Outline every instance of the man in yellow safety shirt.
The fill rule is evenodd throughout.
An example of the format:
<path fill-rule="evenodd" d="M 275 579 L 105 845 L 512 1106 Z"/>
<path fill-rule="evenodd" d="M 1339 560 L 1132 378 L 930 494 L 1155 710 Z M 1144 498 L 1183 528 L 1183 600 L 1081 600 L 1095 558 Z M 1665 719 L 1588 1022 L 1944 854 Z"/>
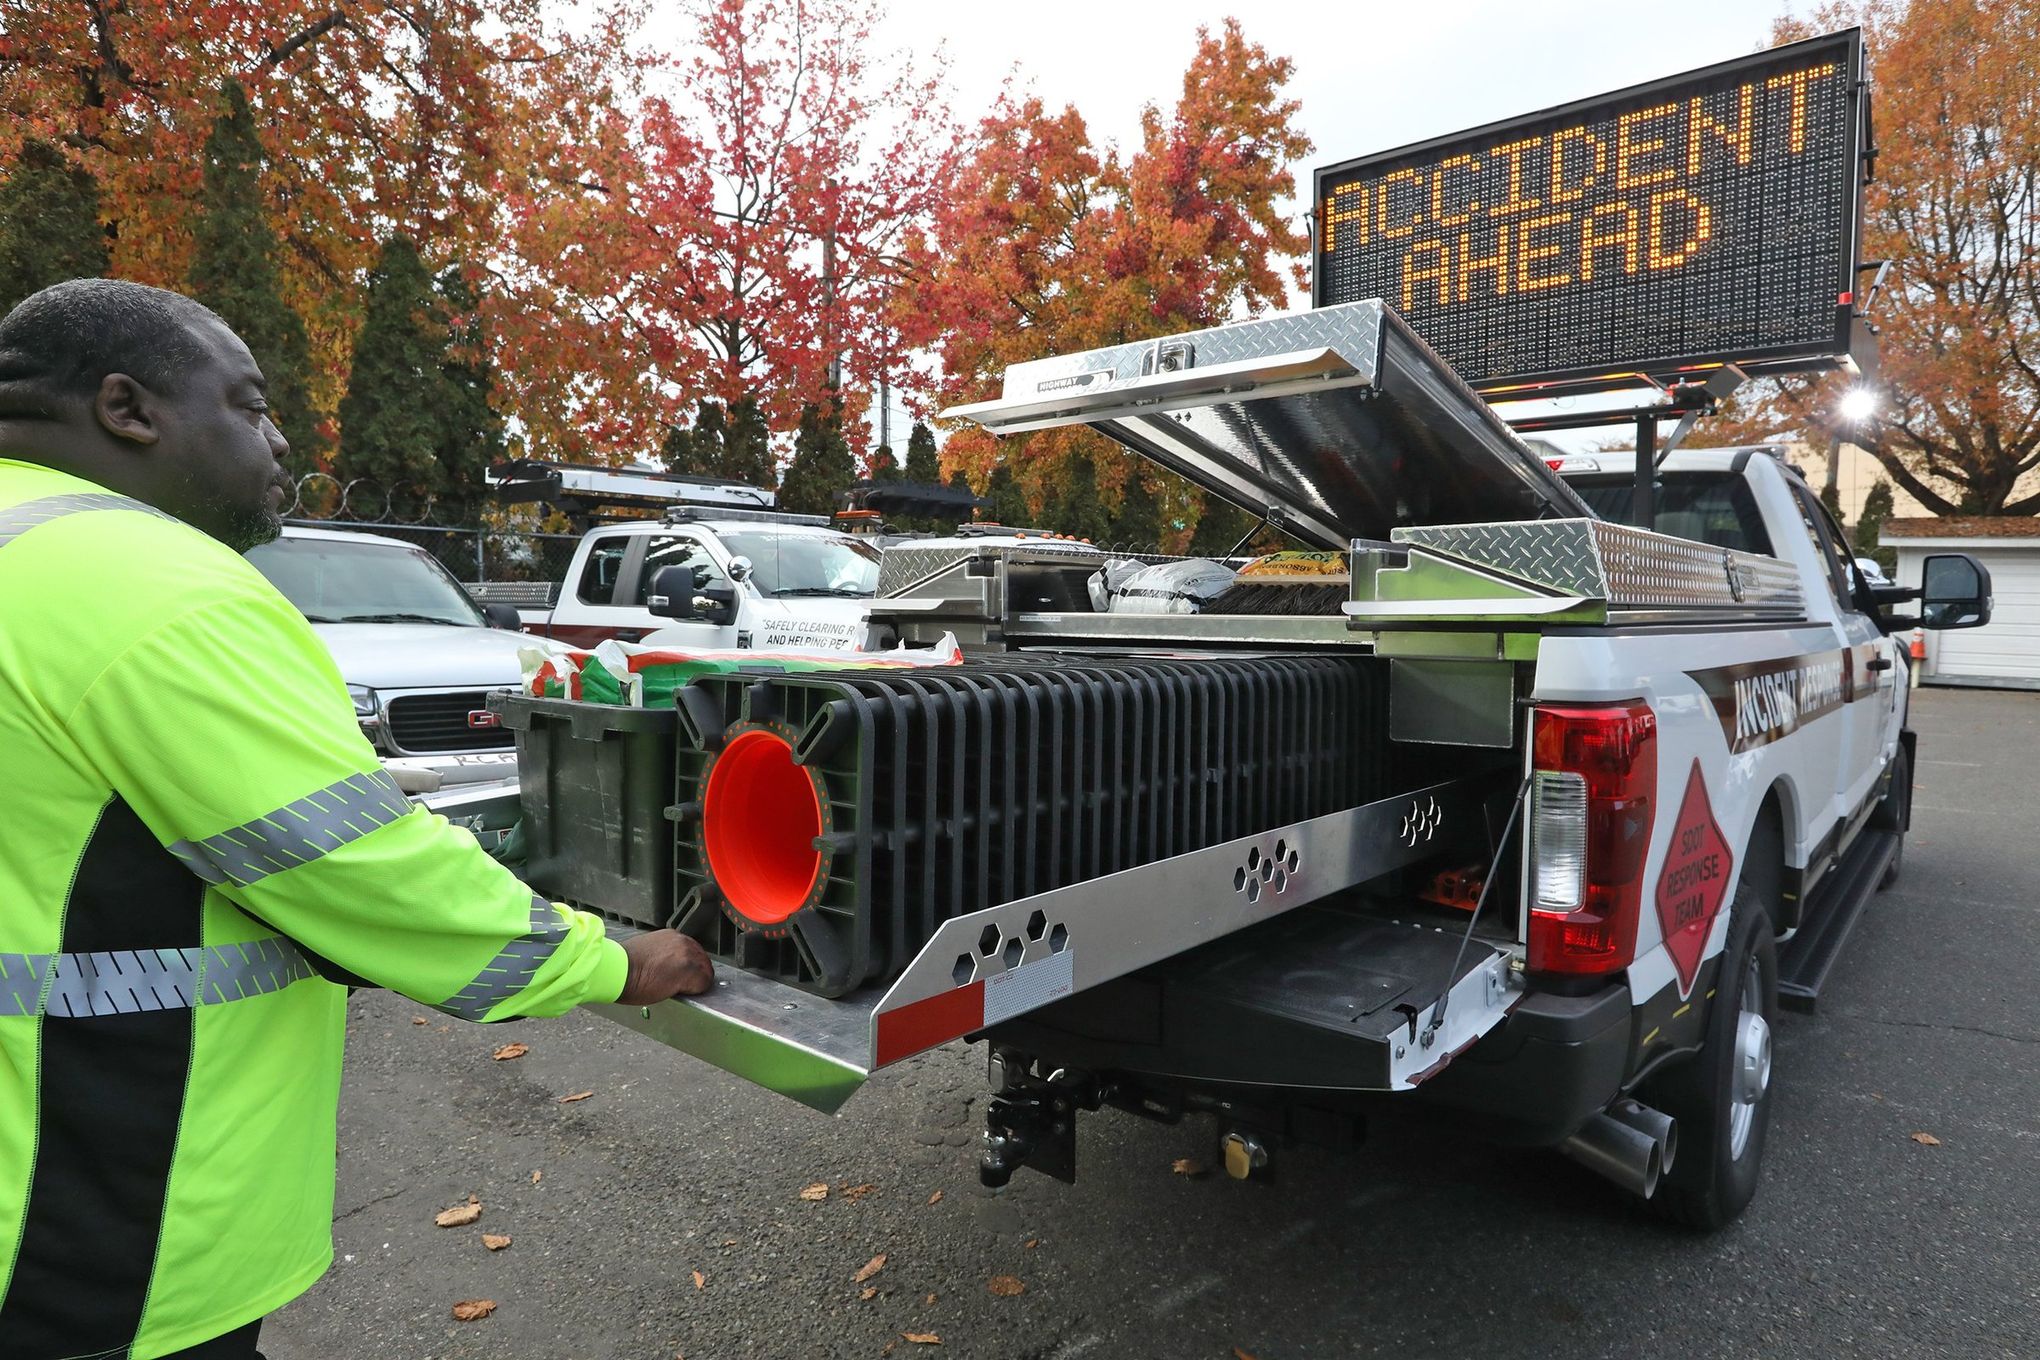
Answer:
<path fill-rule="evenodd" d="M 173 293 L 109 280 L 79 280 L 38 292 L 0 320 L 0 778 L 8 799 L 0 820 L 0 1354 L 13 1360 L 95 1357 L 253 1358 L 261 1318 L 311 1285 L 328 1268 L 346 983 L 383 986 L 469 1021 L 560 1013 L 585 1000 L 647 1004 L 710 986 L 710 962 L 694 942 L 667 930 L 611 942 L 598 918 L 538 899 L 464 832 L 406 801 L 361 735 L 341 678 L 310 626 L 239 553 L 279 533 L 286 446 L 266 412 L 262 375 L 247 349 L 213 313 Z"/>

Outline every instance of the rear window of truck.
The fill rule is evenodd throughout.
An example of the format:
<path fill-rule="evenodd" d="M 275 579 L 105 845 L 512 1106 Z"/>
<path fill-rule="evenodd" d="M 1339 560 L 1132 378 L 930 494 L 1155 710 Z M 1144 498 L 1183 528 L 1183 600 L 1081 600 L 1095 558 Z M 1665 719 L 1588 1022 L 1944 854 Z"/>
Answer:
<path fill-rule="evenodd" d="M 1660 475 L 1654 528 L 1661 533 L 1722 548 L 1775 556 L 1750 487 L 1739 473 L 1670 473 Z M 1616 523 L 1629 523 L 1633 489 L 1630 476 L 1569 477 L 1565 480 L 1599 516 Z"/>

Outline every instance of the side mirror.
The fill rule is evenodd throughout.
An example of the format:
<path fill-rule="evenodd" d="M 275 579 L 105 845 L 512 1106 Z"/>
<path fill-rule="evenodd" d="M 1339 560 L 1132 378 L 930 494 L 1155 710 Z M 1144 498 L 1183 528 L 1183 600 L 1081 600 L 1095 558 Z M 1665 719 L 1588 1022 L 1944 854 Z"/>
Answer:
<path fill-rule="evenodd" d="M 693 590 L 694 606 L 701 621 L 720 626 L 734 622 L 737 612 L 737 588 L 728 582 L 711 582 Z"/>
<path fill-rule="evenodd" d="M 693 568 L 683 565 L 674 565 L 661 568 L 652 576 L 647 593 L 646 607 L 655 616 L 680 620 L 696 619 L 694 573 Z"/>
<path fill-rule="evenodd" d="M 483 613 L 490 627 L 510 631 L 522 631 L 523 621 L 517 609 L 510 604 L 497 602 L 483 606 Z"/>
<path fill-rule="evenodd" d="M 731 558 L 728 575 L 733 583 L 741 584 L 750 579 L 755 569 L 753 562 L 746 556 L 738 555 Z"/>
<path fill-rule="evenodd" d="M 1920 626 L 1930 629 L 1950 629 L 1980 627 L 1988 623 L 1992 612 L 1991 578 L 1987 569 L 1972 555 L 1950 553 L 1927 555 L 1923 563 Z"/>

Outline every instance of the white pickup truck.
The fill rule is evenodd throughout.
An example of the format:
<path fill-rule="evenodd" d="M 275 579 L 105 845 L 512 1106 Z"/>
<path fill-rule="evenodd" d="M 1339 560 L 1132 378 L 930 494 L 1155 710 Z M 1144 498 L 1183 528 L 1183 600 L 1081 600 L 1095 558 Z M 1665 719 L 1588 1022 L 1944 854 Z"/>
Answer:
<path fill-rule="evenodd" d="M 1917 596 L 1860 579 L 1839 533 L 1797 474 L 1759 449 L 1672 453 L 1655 472 L 1655 526 L 1631 527 L 1633 459 L 1540 459 L 1382 303 L 1360 302 L 1014 366 L 999 399 L 951 412 L 1001 434 L 1083 423 L 1321 548 L 1337 576 L 1245 577 L 1194 615 L 1096 613 L 1082 585 L 1092 565 L 1001 544 L 919 561 L 905 593 L 872 608 L 908 645 L 950 632 L 965 645 L 964 665 L 912 672 L 705 677 L 681 691 L 673 920 L 724 959 L 715 993 L 613 1018 L 829 1111 L 876 1069 L 960 1036 L 986 1041 L 994 1085 L 980 1174 L 996 1185 L 1022 1165 L 1073 1178 L 1077 1112 L 1108 1106 L 1156 1119 L 1212 1115 L 1228 1172 L 1253 1176 L 1290 1140 L 1351 1140 L 1371 1117 L 1426 1117 L 1567 1153 L 1681 1222 L 1708 1229 L 1732 1219 L 1755 1192 L 1774 1088 L 1771 1035 L 1780 1004 L 1811 1006 L 1864 903 L 1898 871 L 1915 757 L 1897 609 Z M 1968 628 L 1989 620 L 1989 577 L 1969 557 L 1930 561 L 1918 625 Z"/>
<path fill-rule="evenodd" d="M 826 518 L 769 511 L 678 508 L 659 520 L 619 522 L 590 529 L 583 537 L 551 602 L 516 600 L 525 631 L 584 648 L 611 639 L 719 650 L 792 647 L 852 651 L 876 645 L 867 632 L 867 605 L 878 580 L 879 546 L 865 538 L 833 529 Z M 685 568 L 693 580 L 692 592 L 678 592 L 656 613 L 651 599 L 653 576 L 667 567 Z M 512 600 L 494 586 L 469 587 L 478 599 Z"/>

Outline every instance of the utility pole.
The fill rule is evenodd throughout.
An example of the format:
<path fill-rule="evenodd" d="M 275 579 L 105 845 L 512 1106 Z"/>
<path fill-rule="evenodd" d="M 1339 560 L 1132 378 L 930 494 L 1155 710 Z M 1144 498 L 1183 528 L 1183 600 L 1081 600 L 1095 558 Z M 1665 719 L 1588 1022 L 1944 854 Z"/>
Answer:
<path fill-rule="evenodd" d="M 879 394 L 880 416 L 879 441 L 880 446 L 888 450 L 888 457 L 891 449 L 889 379 L 882 375 L 879 380 Z"/>

